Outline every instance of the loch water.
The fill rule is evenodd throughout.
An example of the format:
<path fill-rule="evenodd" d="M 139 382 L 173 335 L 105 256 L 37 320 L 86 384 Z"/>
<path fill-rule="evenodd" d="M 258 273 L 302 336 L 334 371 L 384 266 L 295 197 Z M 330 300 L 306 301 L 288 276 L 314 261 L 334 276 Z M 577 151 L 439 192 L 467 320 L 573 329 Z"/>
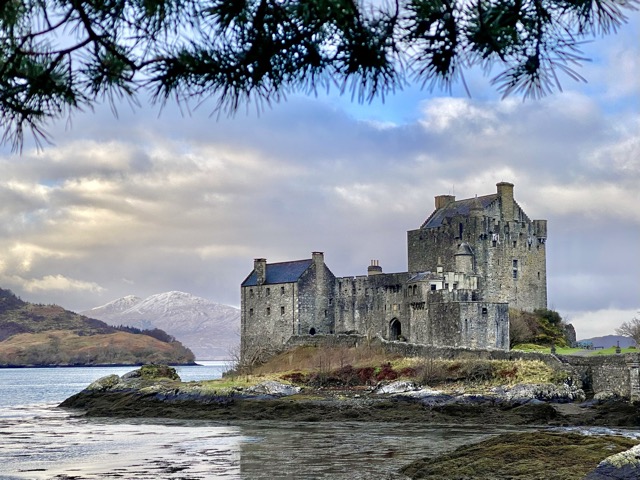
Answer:
<path fill-rule="evenodd" d="M 36 368 L 0 369 L 0 480 L 34 479 L 267 479 L 400 479 L 399 468 L 416 459 L 437 454 L 511 429 L 507 427 L 457 426 L 355 422 L 295 422 L 269 421 L 224 423 L 201 420 L 87 418 L 76 412 L 57 408 L 59 403 L 97 379 L 110 374 L 123 375 L 133 367 L 88 367 L 84 368 Z M 225 362 L 205 362 L 202 366 L 179 367 L 178 372 L 184 381 L 219 378 L 226 367 Z"/>

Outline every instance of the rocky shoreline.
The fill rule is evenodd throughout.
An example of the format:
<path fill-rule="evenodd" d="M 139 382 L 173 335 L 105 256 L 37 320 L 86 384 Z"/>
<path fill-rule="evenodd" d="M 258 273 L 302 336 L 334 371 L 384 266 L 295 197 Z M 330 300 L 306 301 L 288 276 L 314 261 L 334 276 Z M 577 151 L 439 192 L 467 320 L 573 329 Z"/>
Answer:
<path fill-rule="evenodd" d="M 494 388 L 484 393 L 444 392 L 419 386 L 411 382 L 387 382 L 374 388 L 364 387 L 338 388 L 301 388 L 269 380 L 250 387 L 211 388 L 206 382 L 182 382 L 171 367 L 146 366 L 120 377 L 115 374 L 98 380 L 82 391 L 64 401 L 60 407 L 81 409 L 89 416 L 192 418 L 227 421 L 232 420 L 277 420 L 314 421 L 332 420 L 423 422 L 460 424 L 465 423 L 519 425 L 640 427 L 640 409 L 618 397 L 586 399 L 583 390 L 568 385 L 538 384 Z"/>
<path fill-rule="evenodd" d="M 147 417 L 214 420 L 227 423 L 239 420 L 278 420 L 311 422 L 334 421 L 401 422 L 459 425 L 464 424 L 557 427 L 583 426 L 640 427 L 640 411 L 636 406 L 618 398 L 597 398 L 586 401 L 583 390 L 567 385 L 557 386 L 551 384 L 498 387 L 482 394 L 438 391 L 416 385 L 411 382 L 388 382 L 373 388 L 303 388 L 272 381 L 268 381 L 249 387 L 212 388 L 207 382 L 182 382 L 171 367 L 146 366 L 121 377 L 114 375 L 100 379 L 81 392 L 64 401 L 60 406 L 64 408 L 80 409 L 87 416 L 130 417 Z M 639 478 L 635 453 L 609 464 L 607 476 L 589 477 L 594 480 L 602 478 Z M 615 472 L 626 472 L 630 470 L 634 476 L 615 476 Z M 415 475 L 410 478 L 441 478 Z M 543 478 L 542 477 L 494 477 L 499 478 Z"/>

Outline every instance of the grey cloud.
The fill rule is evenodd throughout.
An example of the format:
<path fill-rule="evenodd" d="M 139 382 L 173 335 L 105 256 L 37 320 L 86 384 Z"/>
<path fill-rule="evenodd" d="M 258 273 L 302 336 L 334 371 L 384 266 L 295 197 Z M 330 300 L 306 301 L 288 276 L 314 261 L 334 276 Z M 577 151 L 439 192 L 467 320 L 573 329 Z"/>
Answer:
<path fill-rule="evenodd" d="M 563 312 L 607 308 L 611 305 L 633 309 L 638 303 L 637 257 L 621 263 L 620 253 L 633 251 L 639 226 L 637 214 L 638 132 L 615 124 L 621 119 L 597 103 L 576 93 L 528 103 L 449 99 L 426 100 L 420 121 L 393 126 L 358 120 L 324 102 L 297 97 L 260 115 L 214 121 L 201 111 L 188 118 L 177 117 L 175 107 L 168 107 L 159 118 L 149 112 L 123 112 L 116 123 L 103 111 L 77 118 L 72 131 L 56 138 L 59 145 L 21 158 L 5 157 L 2 165 L 7 174 L 32 188 L 18 192 L 0 184 L 0 216 L 6 223 L 0 237 L 0 286 L 20 289 L 25 280 L 60 275 L 67 279 L 68 290 L 20 292 L 25 298 L 58 303 L 80 311 L 130 293 L 142 296 L 169 290 L 182 290 L 236 306 L 239 302 L 239 284 L 251 270 L 253 257 L 267 257 L 269 261 L 308 258 L 312 250 L 324 250 L 329 267 L 338 275 L 364 274 L 370 259 L 379 259 L 386 272 L 406 269 L 406 230 L 417 228 L 433 209 L 433 196 L 454 190 L 459 198 L 492 193 L 498 180 L 514 181 L 516 197 L 533 218 L 549 218 L 550 301 Z M 19 269 L 22 258 L 14 245 L 31 245 L 42 249 L 25 269 Z M 615 198 L 601 208 L 597 204 L 603 192 Z M 622 160 L 608 164 L 609 151 Z M 594 188 L 592 204 L 583 191 Z M 23 217 L 32 219 L 29 227 L 21 223 Z M 47 195 L 35 193 L 42 186 Z"/>

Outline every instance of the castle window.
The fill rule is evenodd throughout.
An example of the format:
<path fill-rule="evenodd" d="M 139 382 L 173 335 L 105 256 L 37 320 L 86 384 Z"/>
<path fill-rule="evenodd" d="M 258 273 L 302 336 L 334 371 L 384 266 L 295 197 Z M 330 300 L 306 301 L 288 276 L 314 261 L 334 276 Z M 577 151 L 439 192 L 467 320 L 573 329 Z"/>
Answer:
<path fill-rule="evenodd" d="M 415 284 L 413 287 L 413 294 L 414 296 L 417 295 L 417 287 Z"/>
<path fill-rule="evenodd" d="M 254 294 L 253 289 L 250 289 L 249 292 L 250 297 L 253 298 Z"/>
<path fill-rule="evenodd" d="M 328 316 L 328 310 L 325 309 L 324 312 L 324 317 L 327 318 Z"/>
<path fill-rule="evenodd" d="M 537 272 L 537 276 L 539 280 L 540 278 L 540 272 Z"/>
<path fill-rule="evenodd" d="M 254 313 L 254 309 L 252 307 L 249 311 L 249 316 L 252 317 L 253 317 Z"/>
<path fill-rule="evenodd" d="M 270 289 L 268 286 L 266 289 L 266 296 L 270 296 Z"/>
<path fill-rule="evenodd" d="M 311 328 L 309 331 L 309 335 L 313 336 L 314 334 L 315 336 L 316 332 L 315 328 Z"/>
<path fill-rule="evenodd" d="M 516 248 L 517 246 L 517 241 L 513 241 L 513 247 Z"/>
<path fill-rule="evenodd" d="M 482 307 L 482 315 L 488 315 L 488 311 L 487 307 Z"/>
<path fill-rule="evenodd" d="M 329 298 L 329 305 L 331 306 L 333 302 L 333 299 L 331 298 Z"/>
<path fill-rule="evenodd" d="M 283 286 L 281 286 L 281 295 L 284 295 L 285 291 L 285 287 Z"/>
<path fill-rule="evenodd" d="M 492 246 L 495 247 L 497 246 L 497 240 L 493 239 L 495 240 L 492 240 Z"/>
<path fill-rule="evenodd" d="M 449 284 L 447 283 L 445 283 L 444 287 L 447 291 L 449 288 Z"/>
<path fill-rule="evenodd" d="M 453 290 L 457 290 L 458 286 L 457 282 L 456 284 L 455 282 L 453 285 Z"/>
<path fill-rule="evenodd" d="M 267 307 L 266 310 L 266 315 L 270 316 L 269 315 L 271 314 L 271 310 L 270 307 Z"/>
<path fill-rule="evenodd" d="M 284 315 L 285 313 L 285 307 L 283 306 L 282 305 L 280 309 L 281 315 Z"/>
<path fill-rule="evenodd" d="M 431 284 L 431 291 L 436 291 L 437 287 L 436 284 Z"/>
<path fill-rule="evenodd" d="M 513 278 L 516 279 L 518 278 L 518 271 L 519 270 L 515 269 L 513 271 Z"/>

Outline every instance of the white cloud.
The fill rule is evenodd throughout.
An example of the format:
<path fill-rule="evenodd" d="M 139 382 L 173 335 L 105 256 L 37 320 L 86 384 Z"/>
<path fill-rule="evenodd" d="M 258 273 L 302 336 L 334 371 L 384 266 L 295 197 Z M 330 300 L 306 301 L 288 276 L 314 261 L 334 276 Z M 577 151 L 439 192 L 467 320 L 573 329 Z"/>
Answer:
<path fill-rule="evenodd" d="M 27 292 L 44 292 L 55 293 L 59 291 L 76 292 L 94 292 L 98 293 L 105 290 L 95 282 L 88 282 L 65 277 L 59 274 L 57 275 L 49 275 L 39 278 L 23 279 L 25 278 L 12 278 L 12 283 L 20 285 L 22 289 Z"/>

